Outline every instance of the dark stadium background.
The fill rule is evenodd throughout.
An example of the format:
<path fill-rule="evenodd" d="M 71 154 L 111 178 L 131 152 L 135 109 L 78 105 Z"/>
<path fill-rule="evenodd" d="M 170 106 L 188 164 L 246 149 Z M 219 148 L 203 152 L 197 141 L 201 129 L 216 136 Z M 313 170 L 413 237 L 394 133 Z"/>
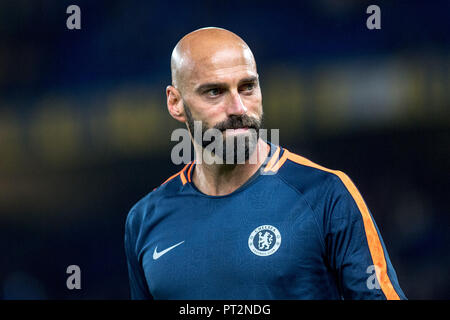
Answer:
<path fill-rule="evenodd" d="M 165 103 L 165 86 L 170 83 L 169 61 L 172 48 L 183 35 L 200 27 L 211 26 L 224 27 L 238 34 L 249 44 L 256 58 L 262 86 L 266 127 L 280 129 L 280 141 L 283 146 L 329 168 L 342 170 L 352 178 L 365 199 L 380 229 L 403 290 L 410 299 L 450 299 L 449 208 L 450 172 L 449 1 L 340 1 L 322 0 L 294 2 L 270 1 L 215 2 L 177 1 L 0 1 L 0 299 L 125 299 L 129 297 L 127 272 L 123 246 L 124 222 L 130 206 L 181 168 L 170 163 L 171 131 L 181 126 L 169 117 Z M 66 285 L 66 267 L 73 264 L 81 267 L 81 290 L 67 290 Z M 81 7 L 81 30 L 68 30 L 66 9 L 71 3 Z M 366 9 L 372 3 L 381 7 L 381 30 L 368 30 Z"/>

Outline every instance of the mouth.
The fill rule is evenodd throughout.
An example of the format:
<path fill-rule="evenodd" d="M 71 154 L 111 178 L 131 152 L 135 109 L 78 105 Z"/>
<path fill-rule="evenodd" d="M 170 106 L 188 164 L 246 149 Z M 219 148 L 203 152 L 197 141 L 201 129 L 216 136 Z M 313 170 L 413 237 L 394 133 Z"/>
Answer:
<path fill-rule="evenodd" d="M 245 133 L 250 129 L 248 127 L 244 127 L 242 128 L 232 129 L 228 129 L 221 131 L 224 132 L 228 135 L 231 135 Z"/>

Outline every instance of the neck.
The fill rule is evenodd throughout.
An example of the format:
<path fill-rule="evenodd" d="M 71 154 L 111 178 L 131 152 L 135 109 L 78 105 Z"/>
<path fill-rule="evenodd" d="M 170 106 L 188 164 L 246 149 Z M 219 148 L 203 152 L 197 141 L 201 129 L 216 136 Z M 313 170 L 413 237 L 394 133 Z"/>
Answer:
<path fill-rule="evenodd" d="M 196 187 L 202 192 L 208 195 L 216 196 L 225 195 L 233 192 L 241 186 L 252 176 L 257 172 L 265 160 L 270 150 L 270 146 L 260 138 L 254 151 L 246 162 L 242 164 L 207 164 L 203 161 L 197 164 L 193 173 L 192 180 Z M 196 155 L 203 151 L 201 150 L 196 150 Z"/>

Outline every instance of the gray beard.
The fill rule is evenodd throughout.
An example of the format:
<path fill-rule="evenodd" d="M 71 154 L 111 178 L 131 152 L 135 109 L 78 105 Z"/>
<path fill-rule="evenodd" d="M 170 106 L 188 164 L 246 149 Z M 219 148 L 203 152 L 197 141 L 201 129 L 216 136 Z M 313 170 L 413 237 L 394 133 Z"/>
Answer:
<path fill-rule="evenodd" d="M 227 129 L 233 129 L 247 127 L 251 130 L 250 135 L 243 137 L 239 137 L 235 136 L 231 137 L 222 137 L 222 150 L 213 147 L 218 144 L 216 143 L 213 135 L 212 141 L 208 141 L 203 138 L 209 128 L 206 123 L 201 122 L 201 128 L 194 125 L 194 121 L 189 106 L 183 101 L 186 115 L 188 128 L 196 143 L 201 146 L 203 150 L 207 150 L 211 151 L 213 155 L 222 159 L 223 163 L 230 164 L 230 163 L 235 164 L 242 163 L 248 160 L 255 150 L 256 148 L 259 137 L 259 130 L 261 127 L 262 120 L 253 118 L 246 115 L 240 116 L 233 116 L 211 128 L 219 130 L 222 132 Z M 201 129 L 201 133 L 194 131 Z"/>

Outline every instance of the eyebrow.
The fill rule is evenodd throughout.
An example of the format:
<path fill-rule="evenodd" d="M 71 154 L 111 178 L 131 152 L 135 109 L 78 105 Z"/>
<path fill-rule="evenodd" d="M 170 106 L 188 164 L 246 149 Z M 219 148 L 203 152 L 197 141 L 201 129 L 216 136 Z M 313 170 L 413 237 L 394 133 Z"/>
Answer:
<path fill-rule="evenodd" d="M 195 91 L 200 93 L 209 90 L 207 89 L 220 88 L 224 88 L 228 86 L 228 84 L 227 83 L 219 82 L 212 82 L 210 83 L 206 83 L 199 86 Z M 254 76 L 249 76 L 251 77 L 244 78 L 239 81 L 239 85 L 246 83 L 253 83 L 257 82 L 258 77 Z"/>

